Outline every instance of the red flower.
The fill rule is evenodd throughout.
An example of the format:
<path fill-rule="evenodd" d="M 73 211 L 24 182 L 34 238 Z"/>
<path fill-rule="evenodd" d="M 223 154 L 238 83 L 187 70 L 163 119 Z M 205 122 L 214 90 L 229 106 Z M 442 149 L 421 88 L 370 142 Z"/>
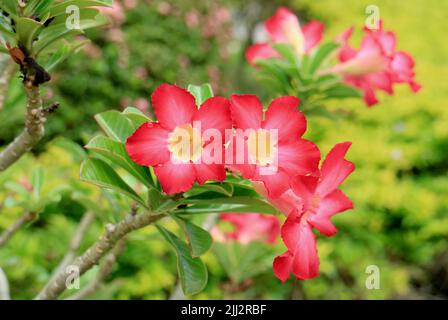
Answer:
<path fill-rule="evenodd" d="M 294 47 L 297 54 L 302 55 L 307 53 L 321 41 L 323 35 L 324 25 L 317 21 L 311 21 L 301 27 L 300 26 L 297 16 L 285 7 L 280 7 L 273 16 L 268 19 L 265 24 L 265 28 L 270 38 L 270 43 L 258 43 L 248 48 L 246 52 L 246 58 L 250 64 L 254 65 L 257 59 L 262 59 L 278 57 L 277 52 L 269 44 L 283 43 L 287 43 Z"/>
<path fill-rule="evenodd" d="M 224 234 L 220 230 L 216 228 L 212 230 L 212 233 L 216 239 L 227 240 L 234 240 L 243 244 L 247 244 L 253 241 L 262 241 L 272 245 L 276 240 L 280 233 L 280 224 L 278 218 L 272 215 L 266 215 L 255 213 L 246 213 L 242 214 L 234 213 L 225 213 L 220 216 L 220 220 L 231 223 L 234 227 L 234 231 Z"/>
<path fill-rule="evenodd" d="M 343 43 L 339 53 L 339 59 L 341 63 L 333 68 L 333 72 L 340 74 L 344 77 L 344 81 L 350 85 L 363 90 L 365 103 L 369 106 L 376 104 L 378 100 L 375 94 L 375 90 L 381 90 L 389 94 L 393 94 L 393 83 L 408 83 L 411 89 L 416 93 L 421 87 L 414 79 L 415 74 L 413 70 L 414 62 L 411 56 L 404 52 L 400 51 L 395 51 L 396 43 L 396 38 L 394 33 L 381 30 L 372 30 L 365 28 L 365 35 L 361 43 L 361 47 L 358 51 L 349 46 L 347 42 L 351 36 L 353 29 L 351 28 L 342 34 L 339 38 Z"/>
<path fill-rule="evenodd" d="M 227 149 L 228 154 L 226 160 L 232 159 L 232 163 L 227 162 L 230 168 L 240 172 L 244 178 L 264 182 L 270 197 L 275 198 L 279 196 L 289 188 L 290 177 L 300 174 L 304 175 L 317 173 L 317 168 L 320 158 L 320 152 L 315 144 L 301 138 L 306 129 L 306 118 L 297 108 L 300 99 L 291 96 L 287 96 L 276 99 L 271 103 L 265 114 L 265 118 L 263 121 L 263 110 L 261 102 L 255 95 L 232 95 L 231 100 L 231 114 L 235 130 L 235 137 Z"/>
<path fill-rule="evenodd" d="M 338 187 L 354 169 L 354 165 L 343 158 L 352 143 L 346 142 L 337 145 L 330 151 L 322 165 L 320 177 L 304 176 L 297 176 L 292 181 L 292 189 L 295 195 L 301 198 L 303 204 L 290 212 L 281 230 L 282 238 L 287 248 L 287 252 L 275 258 L 273 265 L 274 272 L 280 280 L 286 281 L 292 272 L 298 279 L 309 279 L 317 276 L 319 272 L 319 263 L 316 246 L 316 240 L 311 228 L 316 228 L 320 233 L 326 236 L 332 236 L 338 231 L 330 219 L 333 215 L 353 208 L 352 202 Z"/>
<path fill-rule="evenodd" d="M 224 130 L 232 127 L 229 104 L 228 100 L 221 97 L 213 97 L 204 102 L 200 109 L 197 108 L 194 97 L 187 91 L 174 85 L 163 84 L 154 91 L 152 98 L 152 102 L 158 122 L 154 123 L 145 123 L 128 139 L 125 146 L 130 158 L 138 164 L 145 166 L 153 166 L 163 190 L 168 194 L 172 194 L 188 191 L 196 180 L 200 185 L 209 180 L 224 181 L 226 176 L 223 159 L 211 163 L 209 158 L 219 153 L 222 158 L 222 152 L 225 134 Z M 216 141 L 211 137 L 204 136 L 204 132 L 209 129 L 217 129 L 222 141 Z M 200 128 L 195 127 L 196 123 L 200 123 Z"/>

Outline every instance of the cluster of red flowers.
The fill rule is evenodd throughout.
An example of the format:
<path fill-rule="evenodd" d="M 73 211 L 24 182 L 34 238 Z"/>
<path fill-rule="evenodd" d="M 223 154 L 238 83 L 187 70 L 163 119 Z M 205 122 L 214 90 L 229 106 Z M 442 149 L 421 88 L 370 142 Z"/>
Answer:
<path fill-rule="evenodd" d="M 393 94 L 393 84 L 408 83 L 413 92 L 419 91 L 421 87 L 414 79 L 415 75 L 413 58 L 406 52 L 396 50 L 396 37 L 393 32 L 383 31 L 381 22 L 379 30 L 364 29 L 365 34 L 362 40 L 360 49 L 356 50 L 349 46 L 347 42 L 353 32 L 353 28 L 348 29 L 335 39 L 341 45 L 338 53 L 339 63 L 329 70 L 321 71 L 340 75 L 346 84 L 362 90 L 365 103 L 370 107 L 378 102 L 375 91 L 380 90 L 389 94 Z M 280 7 L 273 16 L 266 21 L 265 28 L 270 38 L 270 42 L 254 44 L 246 50 L 246 58 L 251 65 L 256 66 L 258 59 L 268 59 L 272 58 L 279 59 L 280 55 L 272 45 L 279 43 L 285 43 L 291 45 L 299 56 L 309 54 L 321 41 L 323 37 L 324 25 L 316 21 L 311 21 L 301 27 L 297 16 L 285 7 Z"/>
<path fill-rule="evenodd" d="M 209 180 L 222 181 L 226 180 L 226 168 L 253 182 L 256 190 L 282 211 L 287 218 L 281 230 L 283 240 L 288 251 L 276 259 L 274 265 L 276 276 L 285 281 L 291 271 L 298 279 L 307 279 L 316 276 L 318 263 L 312 226 L 328 237 L 337 231 L 330 221 L 330 217 L 336 213 L 352 208 L 352 204 L 337 187 L 353 169 L 353 165 L 343 158 L 351 143 L 338 144 L 330 153 L 319 171 L 320 151 L 314 143 L 302 138 L 307 126 L 305 116 L 298 110 L 299 98 L 287 96 L 275 99 L 264 113 L 260 99 L 252 95 L 234 95 L 228 100 L 222 97 L 211 97 L 198 108 L 194 97 L 187 91 L 174 85 L 163 84 L 152 94 L 152 102 L 158 122 L 145 123 L 126 141 L 126 150 L 133 161 L 144 166 L 152 166 L 163 190 L 168 194 L 175 194 L 189 190 L 195 182 L 202 184 Z M 279 220 L 268 217 L 246 215 L 241 219 L 227 215 L 223 218 L 238 226 L 231 238 L 246 242 L 251 240 L 255 233 L 266 232 L 271 242 L 279 231 L 272 223 Z M 238 150 L 244 150 L 243 162 L 208 163 L 199 160 L 212 150 L 216 151 L 220 149 L 207 147 L 217 140 L 204 134 L 209 128 L 219 132 L 222 139 L 218 143 L 222 152 L 230 155 L 226 159 L 238 157 Z M 244 140 L 243 148 L 234 147 L 235 135 L 226 135 L 224 131 L 248 130 L 252 133 Z M 184 133 L 183 138 L 190 142 L 187 153 L 181 153 L 177 147 L 179 130 Z M 273 165 L 275 159 L 276 170 L 268 174 L 260 174 L 262 170 Z M 266 144 L 267 151 L 262 154 L 258 152 L 260 144 Z M 200 129 L 194 126 L 195 121 L 201 123 Z M 275 141 L 269 134 L 276 131 Z M 262 226 L 255 224 L 262 221 Z"/>

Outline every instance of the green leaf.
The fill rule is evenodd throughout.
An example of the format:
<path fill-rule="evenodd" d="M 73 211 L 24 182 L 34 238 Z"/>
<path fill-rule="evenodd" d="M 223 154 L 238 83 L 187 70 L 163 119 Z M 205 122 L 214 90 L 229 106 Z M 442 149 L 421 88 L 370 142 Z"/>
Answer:
<path fill-rule="evenodd" d="M 0 9 L 7 12 L 8 14 L 14 18 L 16 18 L 18 6 L 18 4 L 17 0 L 2 0 L 0 3 Z"/>
<path fill-rule="evenodd" d="M 143 124 L 147 122 L 151 122 L 151 119 L 144 114 L 143 112 L 138 109 L 134 107 L 128 107 L 121 113 L 124 115 L 131 121 L 133 122 L 134 126 L 138 128 L 139 127 Z"/>
<path fill-rule="evenodd" d="M 43 171 L 41 167 L 37 167 L 33 169 L 31 180 L 31 184 L 33 187 L 33 197 L 35 201 L 38 201 L 40 197 L 44 180 L 44 176 Z"/>
<path fill-rule="evenodd" d="M 95 119 L 104 132 L 110 137 L 115 140 L 120 142 L 125 143 L 128 137 L 132 135 L 138 127 L 130 120 L 125 116 L 119 112 L 115 110 L 111 110 L 96 115 Z"/>
<path fill-rule="evenodd" d="M 306 72 L 310 74 L 310 75 L 314 75 L 314 74 L 325 61 L 335 50 L 339 48 L 339 44 L 333 42 L 329 42 L 319 46 L 316 50 L 314 50 L 312 54 L 308 63 Z"/>
<path fill-rule="evenodd" d="M 220 194 L 222 194 L 226 196 L 231 197 L 233 193 L 233 185 L 231 184 L 224 183 L 220 184 L 210 183 L 206 183 L 202 185 L 196 185 L 192 188 L 184 193 L 184 197 L 191 197 L 199 195 L 206 192 L 214 192 Z"/>
<path fill-rule="evenodd" d="M 104 25 L 108 23 L 108 19 L 104 16 L 97 13 L 96 9 L 91 9 L 86 17 L 81 17 L 79 24 L 79 29 L 73 29 L 67 28 L 66 23 L 65 16 L 63 20 L 57 21 L 52 22 L 48 27 L 44 28 L 34 46 L 37 55 L 41 54 L 43 50 L 49 46 L 56 41 L 64 38 L 68 40 L 77 35 L 84 33 L 84 30 Z M 94 17 L 89 17 L 93 14 L 94 13 Z"/>
<path fill-rule="evenodd" d="M 300 58 L 292 46 L 288 44 L 282 43 L 277 43 L 279 44 L 274 44 L 273 47 L 288 63 L 297 68 L 300 68 L 301 62 Z"/>
<path fill-rule="evenodd" d="M 193 85 L 190 84 L 187 89 L 191 94 L 195 97 L 197 106 L 200 106 L 208 99 L 214 96 L 213 91 L 213 90 L 210 84 L 206 83 L 199 86 Z"/>
<path fill-rule="evenodd" d="M 37 5 L 33 9 L 34 13 L 38 15 L 40 17 L 42 17 L 44 12 L 54 3 L 54 0 L 36 0 Z"/>
<path fill-rule="evenodd" d="M 323 94 L 328 98 L 340 99 L 349 98 L 361 98 L 362 94 L 360 90 L 354 88 L 346 85 L 340 84 L 333 86 L 323 91 Z"/>
<path fill-rule="evenodd" d="M 178 238 L 176 235 L 159 225 L 156 225 L 159 231 L 162 235 L 172 246 L 176 252 L 178 263 L 178 270 L 182 288 L 185 295 L 191 295 L 196 294 L 203 290 L 207 283 L 208 279 L 208 273 L 205 265 L 200 258 L 193 258 L 185 242 Z"/>
<path fill-rule="evenodd" d="M 43 29 L 39 36 L 38 40 L 33 44 L 33 49 L 36 54 L 36 56 L 40 55 L 43 51 L 45 49 L 55 42 L 63 38 L 67 38 L 78 35 L 84 33 L 80 30 L 72 30 L 67 28 L 65 24 L 60 24 L 58 25 L 51 25 Z"/>
<path fill-rule="evenodd" d="M 50 58 L 44 65 L 45 70 L 50 71 L 54 68 L 59 64 L 68 58 L 71 54 L 75 52 L 81 47 L 88 41 L 77 42 L 73 43 L 67 43 L 65 39 L 61 41 L 61 43 L 57 42 L 54 44 L 57 44 L 57 48 L 55 52 L 52 54 Z M 48 47 L 47 48 L 46 52 L 50 51 Z"/>
<path fill-rule="evenodd" d="M 192 257 L 199 257 L 207 252 L 210 248 L 213 242 L 212 238 L 209 232 L 198 226 L 194 224 L 188 220 L 180 218 L 176 218 L 176 220 L 185 232 L 188 240 L 189 246 L 191 250 Z"/>
<path fill-rule="evenodd" d="M 107 163 L 99 159 L 91 158 L 86 160 L 81 164 L 80 176 L 81 180 L 98 186 L 103 188 L 110 189 L 125 195 L 136 201 L 142 205 L 146 208 L 148 207 L 144 200 L 125 182 L 123 180 Z"/>
<path fill-rule="evenodd" d="M 24 17 L 21 17 L 16 20 L 16 29 L 20 43 L 26 47 L 31 52 L 32 43 L 35 38 L 36 34 L 39 29 L 43 27 L 43 23 L 36 21 L 36 20 Z"/>
<path fill-rule="evenodd" d="M 113 0 L 102 0 L 104 1 L 98 0 L 69 0 L 57 4 L 53 6 L 49 9 L 50 15 L 51 17 L 66 14 L 66 11 L 67 7 L 71 6 L 75 6 L 81 9 L 89 7 L 94 7 L 98 6 L 103 7 L 112 6 L 113 2 Z"/>
<path fill-rule="evenodd" d="M 102 156 L 110 161 L 126 170 L 128 172 L 149 188 L 153 188 L 152 182 L 152 178 L 147 168 L 138 165 L 132 161 L 129 157 L 125 148 L 123 144 L 104 136 L 95 136 L 86 146 L 86 148 L 95 154 L 101 155 Z"/>
<path fill-rule="evenodd" d="M 240 197 L 205 199 L 185 199 L 181 200 L 182 204 L 190 205 L 184 208 L 176 210 L 175 213 L 184 214 L 203 214 L 229 212 L 252 213 L 275 214 L 279 214 L 278 210 L 264 200 L 251 197 L 246 197 L 242 196 Z"/>

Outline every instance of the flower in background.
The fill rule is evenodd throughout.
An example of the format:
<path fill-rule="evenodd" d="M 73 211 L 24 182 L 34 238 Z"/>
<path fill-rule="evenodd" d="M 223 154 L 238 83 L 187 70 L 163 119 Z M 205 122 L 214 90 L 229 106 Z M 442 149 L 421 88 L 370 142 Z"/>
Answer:
<path fill-rule="evenodd" d="M 278 278 L 285 282 L 293 272 L 297 279 L 308 279 L 316 277 L 319 272 L 319 262 L 316 245 L 316 238 L 311 228 L 317 229 L 324 236 L 333 236 L 338 231 L 330 220 L 333 215 L 353 208 L 352 202 L 338 187 L 354 169 L 354 164 L 343 158 L 351 145 L 350 141 L 336 145 L 328 154 L 321 168 L 320 177 L 306 176 L 297 176 L 292 179 L 291 185 L 294 196 L 301 198 L 301 204 L 295 208 L 290 207 L 291 202 L 286 204 L 286 209 L 291 211 L 287 214 L 287 218 L 281 229 L 281 236 L 287 248 L 285 253 L 275 258 L 273 265 L 274 272 Z"/>
<path fill-rule="evenodd" d="M 254 241 L 258 241 L 265 242 L 269 244 L 274 244 L 280 233 L 280 224 L 278 218 L 272 215 L 267 215 L 255 213 L 247 213 L 243 214 L 239 213 L 225 213 L 220 215 L 220 220 L 223 221 L 228 222 L 234 227 L 233 231 L 225 233 L 215 226 L 212 230 L 212 234 L 215 239 L 222 242 L 230 240 L 236 241 L 242 244 L 247 244 Z"/>
<path fill-rule="evenodd" d="M 112 22 L 117 26 L 121 26 L 125 21 L 126 20 L 126 16 L 123 7 L 119 1 L 113 1 L 113 5 L 110 7 L 99 7 L 100 12 L 105 15 L 110 17 Z"/>
<path fill-rule="evenodd" d="M 332 72 L 343 76 L 345 82 L 350 85 L 363 91 L 365 101 L 368 106 L 372 106 L 379 102 L 374 91 L 380 90 L 393 95 L 393 84 L 398 83 L 408 83 L 413 92 L 418 92 L 421 87 L 414 79 L 415 73 L 413 69 L 415 64 L 413 58 L 405 52 L 401 51 L 396 51 L 396 35 L 392 32 L 384 31 L 382 27 L 378 30 L 372 30 L 364 28 L 365 35 L 362 40 L 360 49 L 357 50 L 348 45 L 348 41 L 351 36 L 353 29 L 351 28 L 344 32 L 338 39 L 343 43 L 339 53 L 339 64 L 332 68 Z"/>
<path fill-rule="evenodd" d="M 276 50 L 272 48 L 272 44 L 283 43 L 290 44 L 295 50 L 298 55 L 306 54 L 320 42 L 322 38 L 324 29 L 324 25 L 317 21 L 311 21 L 301 27 L 297 16 L 284 6 L 277 9 L 276 13 L 265 22 L 265 27 L 270 39 L 270 43 L 257 43 L 247 49 L 246 54 L 246 58 L 250 64 L 255 65 L 257 59 L 277 58 Z"/>
<path fill-rule="evenodd" d="M 231 100 L 231 114 L 234 127 L 236 131 L 235 136 L 227 148 L 226 161 L 233 160 L 227 163 L 229 168 L 241 173 L 243 177 L 250 180 L 263 182 L 268 191 L 270 197 L 275 198 L 279 196 L 289 188 L 291 177 L 298 175 L 317 174 L 317 168 L 320 158 L 320 153 L 316 145 L 310 141 L 300 138 L 306 130 L 306 120 L 304 115 L 297 109 L 299 102 L 298 98 L 290 96 L 281 97 L 272 101 L 267 110 L 263 121 L 263 108 L 259 99 L 253 95 L 232 95 Z M 250 132 L 243 140 L 240 134 Z M 242 140 L 243 146 L 238 145 Z M 244 159 L 240 159 L 242 154 L 244 155 Z M 271 133 L 276 133 L 275 138 Z M 272 172 L 267 172 L 272 168 Z"/>
<path fill-rule="evenodd" d="M 209 180 L 223 181 L 226 176 L 224 165 L 202 161 L 203 157 L 207 157 L 210 150 L 205 148 L 213 137 L 206 138 L 203 132 L 209 129 L 219 130 L 221 136 L 225 137 L 224 130 L 232 127 L 228 100 L 221 97 L 211 97 L 203 103 L 200 109 L 196 106 L 195 98 L 187 91 L 174 85 L 163 84 L 154 91 L 152 98 L 152 103 L 158 122 L 145 123 L 128 139 L 125 146 L 130 158 L 139 165 L 154 167 L 154 171 L 159 180 L 163 190 L 168 194 L 184 192 L 190 189 L 195 181 L 202 184 Z M 188 148 L 184 151 L 183 142 L 178 140 L 188 138 Z M 200 129 L 193 126 L 193 122 L 200 122 Z M 218 143 L 224 144 L 224 140 Z"/>

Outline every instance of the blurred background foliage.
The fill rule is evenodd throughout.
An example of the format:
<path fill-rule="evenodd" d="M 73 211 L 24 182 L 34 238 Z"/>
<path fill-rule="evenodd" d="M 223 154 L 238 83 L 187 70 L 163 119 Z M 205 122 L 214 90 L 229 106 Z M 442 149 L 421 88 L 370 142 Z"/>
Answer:
<path fill-rule="evenodd" d="M 417 79 L 424 87 L 418 95 L 412 95 L 405 86 L 398 88 L 393 96 L 382 95 L 378 106 L 368 110 L 360 100 L 331 102 L 331 108 L 343 110 L 347 117 L 332 119 L 313 116 L 308 119 L 307 137 L 317 142 L 323 154 L 339 141 L 354 141 L 348 157 L 358 167 L 343 188 L 355 204 L 355 209 L 334 218 L 340 234 L 330 239 L 319 236 L 318 246 L 321 263 L 321 276 L 306 282 L 289 281 L 283 285 L 273 274 L 271 264 L 274 255 L 284 251 L 281 244 L 271 247 L 258 243 L 245 246 L 234 243 L 217 243 L 205 258 L 211 276 L 206 289 L 193 298 L 348 299 L 419 298 L 448 298 L 448 114 L 447 107 L 448 44 L 445 40 L 444 25 L 448 2 L 439 0 L 413 0 L 409 2 L 376 0 L 385 29 L 397 33 L 399 48 L 412 54 L 416 62 Z M 360 38 L 368 0 L 305 0 L 271 1 L 203 0 L 193 1 L 121 0 L 125 14 L 111 14 L 112 25 L 108 28 L 89 33 L 92 42 L 82 51 L 55 70 L 52 81 L 43 92 L 46 101 L 59 101 L 62 107 L 47 124 L 47 135 L 35 154 L 26 156 L 10 170 L 0 175 L 0 231 L 13 223 L 33 201 L 33 170 L 41 170 L 44 180 L 39 197 L 40 216 L 16 235 L 0 252 L 0 265 L 10 278 L 13 298 L 32 298 L 46 281 L 66 250 L 72 234 L 84 211 L 95 211 L 97 217 L 80 249 L 85 248 L 98 237 L 106 221 L 113 221 L 124 215 L 129 202 L 78 181 L 79 165 L 85 155 L 81 146 L 99 130 L 92 116 L 101 111 L 135 106 L 150 115 L 149 93 L 162 82 L 180 84 L 211 82 L 216 94 L 227 96 L 231 93 L 256 93 L 267 101 L 277 95 L 260 87 L 243 57 L 245 47 L 259 37 L 262 21 L 272 14 L 278 5 L 286 5 L 294 9 L 302 20 L 317 19 L 326 23 L 326 39 L 331 39 L 351 25 L 356 26 L 355 40 Z M 113 272 L 93 298 L 144 299 L 165 299 L 171 296 L 177 281 L 175 256 L 153 227 L 130 235 L 124 254 L 120 256 Z M 5 108 L 0 112 L 0 146 L 10 141 L 22 128 L 24 100 L 19 81 L 17 77 L 12 83 Z M 381 274 L 380 290 L 366 290 L 366 268 L 369 264 L 379 266 Z M 87 282 L 95 276 L 96 269 L 87 272 L 81 283 Z"/>

